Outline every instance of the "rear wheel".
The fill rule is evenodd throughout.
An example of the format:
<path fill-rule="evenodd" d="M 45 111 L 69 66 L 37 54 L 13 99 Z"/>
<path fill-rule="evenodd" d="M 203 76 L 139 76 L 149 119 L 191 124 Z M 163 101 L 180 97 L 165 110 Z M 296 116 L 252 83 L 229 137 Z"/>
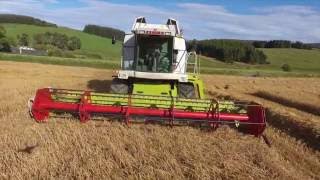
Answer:
<path fill-rule="evenodd" d="M 193 84 L 191 83 L 179 83 L 178 86 L 178 94 L 180 98 L 192 98 L 192 99 L 196 98 L 195 88 Z"/>
<path fill-rule="evenodd" d="M 128 94 L 129 92 L 129 88 L 127 80 L 125 80 L 116 78 L 114 79 L 113 79 L 110 87 L 110 91 L 111 93 L 124 94 Z"/>

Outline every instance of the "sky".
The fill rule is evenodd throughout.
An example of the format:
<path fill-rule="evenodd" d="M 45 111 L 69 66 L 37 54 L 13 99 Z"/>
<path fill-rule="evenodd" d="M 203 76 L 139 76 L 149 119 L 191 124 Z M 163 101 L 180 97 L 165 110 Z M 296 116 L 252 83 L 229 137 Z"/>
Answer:
<path fill-rule="evenodd" d="M 42 19 L 59 25 L 82 30 L 86 24 L 95 24 L 117 28 L 129 32 L 135 17 L 145 16 L 148 23 L 165 23 L 168 18 L 173 18 L 178 20 L 186 38 L 189 39 L 231 39 L 264 40 L 281 39 L 285 40 L 309 42 L 320 42 L 320 0 L 197 0 L 139 0 L 135 1 L 123 0 L 0 0 L 0 13 L 27 15 Z"/>

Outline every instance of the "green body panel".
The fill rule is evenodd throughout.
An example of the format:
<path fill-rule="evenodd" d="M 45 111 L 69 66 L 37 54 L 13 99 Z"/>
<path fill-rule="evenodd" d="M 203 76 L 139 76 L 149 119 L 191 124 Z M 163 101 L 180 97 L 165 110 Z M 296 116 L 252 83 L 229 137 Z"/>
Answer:
<path fill-rule="evenodd" d="M 172 90 L 171 87 L 172 86 L 168 83 L 134 83 L 133 86 L 133 90 L 132 94 L 150 95 L 157 96 L 170 96 L 177 97 L 177 88 L 175 87 L 174 86 Z"/>
<path fill-rule="evenodd" d="M 198 75 L 193 74 L 189 74 L 188 76 L 188 80 L 191 84 L 192 82 L 196 90 L 196 92 L 198 95 L 199 99 L 205 99 L 204 88 L 203 82 L 199 77 Z"/>
<path fill-rule="evenodd" d="M 152 82 L 142 82 L 144 81 L 139 82 L 135 82 L 133 83 L 133 87 L 132 94 L 146 95 L 159 96 L 169 96 L 178 97 L 177 83 L 175 84 L 171 87 L 171 86 L 170 82 L 164 82 L 155 80 Z M 205 99 L 204 89 L 203 82 L 198 76 L 193 74 L 189 74 L 188 77 L 188 83 L 192 83 L 195 88 L 195 89 L 198 99 Z"/>

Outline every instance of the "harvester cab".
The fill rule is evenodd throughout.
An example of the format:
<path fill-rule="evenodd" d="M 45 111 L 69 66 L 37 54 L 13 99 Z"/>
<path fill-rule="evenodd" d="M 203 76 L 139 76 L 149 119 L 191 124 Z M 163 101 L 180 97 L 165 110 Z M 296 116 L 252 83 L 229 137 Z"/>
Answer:
<path fill-rule="evenodd" d="M 198 75 L 200 71 L 200 65 L 195 52 L 188 53 L 186 50 L 186 43 L 182 35 L 177 21 L 173 19 L 169 19 L 165 25 L 153 24 L 147 24 L 145 17 L 138 17 L 134 22 L 131 33 L 125 36 L 123 46 L 123 56 L 121 62 L 121 68 L 116 76 L 111 83 L 110 92 L 100 92 L 76 90 L 48 88 L 38 89 L 34 98 L 29 100 L 29 111 L 31 116 L 38 122 L 45 122 L 51 115 L 64 117 L 65 114 L 70 114 L 74 117 L 79 117 L 81 122 L 86 122 L 91 119 L 115 116 L 122 120 L 127 124 L 133 121 L 148 123 L 153 122 L 159 122 L 163 124 L 175 125 L 178 124 L 205 126 L 211 128 L 216 128 L 221 124 L 234 124 L 236 127 L 243 126 L 247 133 L 259 136 L 263 133 L 266 125 L 265 110 L 261 105 L 249 102 L 239 101 L 208 99 L 204 99 L 204 89 L 203 84 Z M 193 61 L 188 63 L 188 58 L 192 56 L 194 57 Z M 191 74 L 186 72 L 191 69 Z M 189 67 L 190 63 L 192 68 Z"/>
<path fill-rule="evenodd" d="M 161 79 L 178 80 L 183 82 L 187 81 L 185 64 L 186 66 L 186 49 L 185 42 L 179 29 L 178 22 L 172 19 L 168 19 L 167 25 L 155 24 L 147 24 L 145 18 L 141 17 L 136 19 L 133 26 L 130 34 L 125 35 L 123 49 L 122 69 L 119 73 L 119 78 L 126 79 L 129 77 Z M 181 76 L 173 76 L 170 74 L 177 74 Z M 133 72 L 140 72 L 136 74 Z M 159 73 L 161 74 L 154 74 Z"/>
<path fill-rule="evenodd" d="M 163 95 L 186 98 L 204 98 L 203 87 L 202 82 L 195 73 L 187 75 L 188 60 L 189 55 L 186 49 L 186 43 L 180 30 L 178 22 L 173 19 L 168 19 L 166 24 L 148 24 L 144 17 L 140 17 L 135 19 L 130 35 L 126 33 L 123 44 L 123 54 L 121 64 L 121 69 L 118 73 L 111 86 L 112 93 L 154 95 Z M 196 68 L 199 66 L 194 66 L 192 67 Z"/>

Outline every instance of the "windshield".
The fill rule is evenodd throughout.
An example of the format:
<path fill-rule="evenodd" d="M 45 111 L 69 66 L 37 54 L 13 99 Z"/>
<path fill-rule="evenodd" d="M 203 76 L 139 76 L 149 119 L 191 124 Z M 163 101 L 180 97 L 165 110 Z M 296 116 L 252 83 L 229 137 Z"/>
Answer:
<path fill-rule="evenodd" d="M 135 68 L 137 71 L 150 72 L 160 72 L 164 73 L 171 72 L 172 70 L 171 66 L 172 62 L 172 51 L 173 39 L 169 37 L 155 36 L 146 36 L 140 35 L 137 39 L 137 54 L 136 59 Z"/>

